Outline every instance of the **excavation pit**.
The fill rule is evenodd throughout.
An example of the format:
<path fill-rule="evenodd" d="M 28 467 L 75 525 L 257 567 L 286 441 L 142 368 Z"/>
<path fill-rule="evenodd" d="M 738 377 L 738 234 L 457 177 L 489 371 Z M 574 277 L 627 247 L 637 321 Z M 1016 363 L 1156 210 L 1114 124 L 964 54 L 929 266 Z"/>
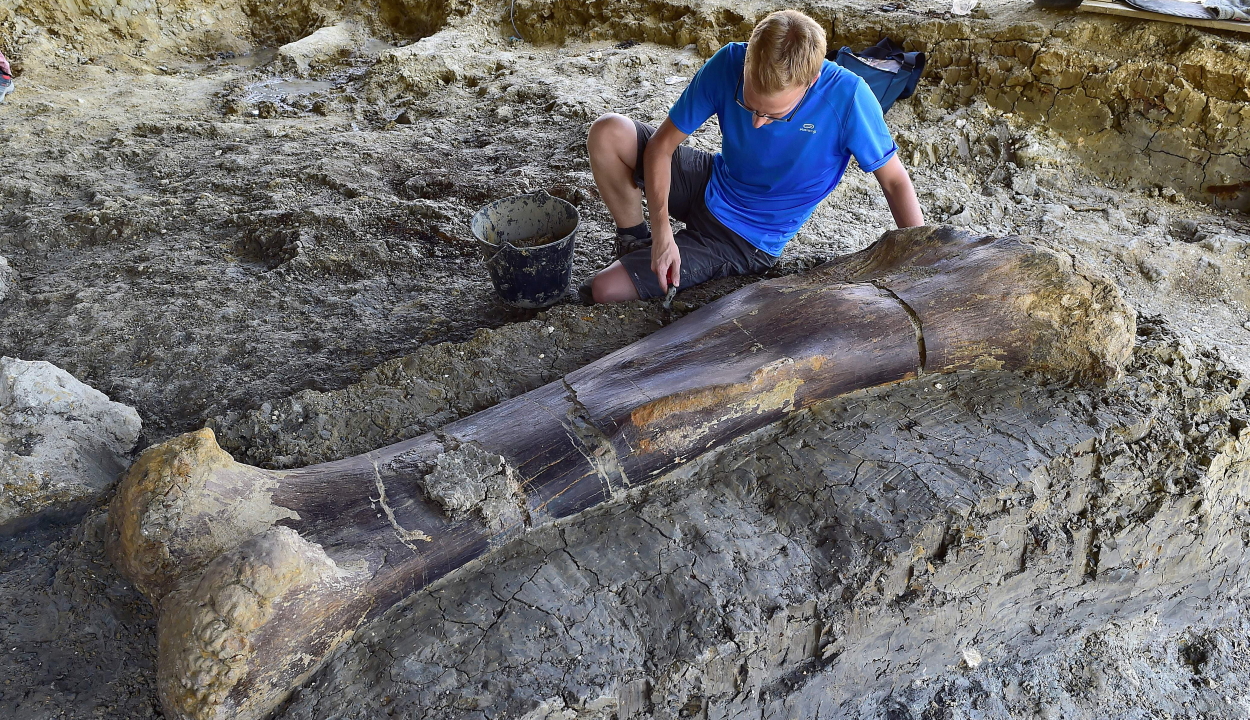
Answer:
<path fill-rule="evenodd" d="M 277 720 L 404 715 L 444 720 L 502 716 L 588 720 L 736 716 L 921 719 L 939 711 L 986 718 L 1144 716 L 1240 717 L 1249 680 L 1245 617 L 1246 499 L 1245 387 L 1237 369 L 1250 365 L 1250 283 L 1249 46 L 1243 37 L 1163 23 L 1036 9 L 1026 0 L 983 0 L 975 18 L 949 15 L 950 0 L 799 3 L 827 29 L 830 46 L 860 49 L 887 35 L 931 56 L 918 90 L 886 116 L 929 222 L 958 224 L 974 234 L 1028 237 L 1112 277 L 1143 316 L 1127 380 L 1105 392 L 1036 384 L 1006 372 L 934 375 L 815 408 L 685 472 L 689 477 L 498 549 L 475 569 L 419 593 L 356 635 L 278 711 Z M 0 340 L 9 355 L 50 361 L 142 414 L 142 447 L 209 424 L 235 460 L 282 471 L 371 452 L 495 406 L 642 339 L 675 320 L 647 303 L 607 308 L 560 302 L 540 312 L 515 312 L 499 303 L 469 221 L 489 201 L 543 189 L 572 203 L 589 238 L 614 231 L 586 162 L 586 127 L 606 111 L 656 124 L 720 44 L 747 39 L 753 23 L 780 3 L 516 1 L 514 33 L 505 3 L 177 2 L 175 14 L 137 12 L 148 0 L 120 0 L 113 9 L 31 0 L 0 14 L 0 48 L 17 63 L 18 90 L 4 103 L 6 178 L 0 192 Z M 53 706 L 69 717 L 148 718 L 156 701 L 156 613 L 102 554 L 103 511 L 71 527 L 38 527 L 0 542 L 0 635 L 6 636 L 0 718 Z M 894 225 L 874 178 L 853 168 L 787 249 L 772 274 L 789 275 L 864 247 Z M 255 48 L 288 44 L 348 20 L 396 47 L 323 54 L 303 75 Z M 394 478 L 382 464 L 386 509 L 370 465 L 359 488 L 380 502 L 360 513 L 426 551 L 404 516 L 403 492 L 429 471 Z M 243 103 L 246 88 L 272 79 L 334 83 L 326 93 Z M 573 252 L 573 283 L 612 262 L 609 247 L 581 242 Z M 741 285 L 711 284 L 683 292 L 684 313 Z M 709 125 L 686 142 L 714 152 L 719 133 Z M 328 517 L 342 498 L 323 496 Z"/>

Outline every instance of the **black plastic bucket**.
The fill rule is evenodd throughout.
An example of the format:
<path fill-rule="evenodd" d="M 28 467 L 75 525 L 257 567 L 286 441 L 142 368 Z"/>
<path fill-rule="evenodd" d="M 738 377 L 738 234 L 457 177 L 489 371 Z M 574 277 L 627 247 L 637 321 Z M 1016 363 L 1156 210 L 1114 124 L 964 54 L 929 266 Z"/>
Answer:
<path fill-rule="evenodd" d="M 542 192 L 508 197 L 481 208 L 472 218 L 471 229 L 483 252 L 484 259 L 496 291 L 507 304 L 522 308 L 543 308 L 554 304 L 564 296 L 570 286 L 574 242 L 580 219 L 576 208 L 566 201 Z"/>

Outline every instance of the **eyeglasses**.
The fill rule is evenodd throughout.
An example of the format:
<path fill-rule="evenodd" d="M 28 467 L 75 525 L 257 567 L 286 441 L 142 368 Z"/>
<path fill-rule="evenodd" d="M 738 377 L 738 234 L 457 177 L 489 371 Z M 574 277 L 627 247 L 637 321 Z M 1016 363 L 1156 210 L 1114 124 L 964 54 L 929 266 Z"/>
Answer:
<path fill-rule="evenodd" d="M 808 93 L 810 91 L 811 85 L 805 90 L 800 100 L 790 112 L 783 117 L 779 117 L 763 113 L 758 112 L 745 105 L 744 84 L 744 74 L 740 76 L 735 91 L 735 101 L 738 106 L 749 112 L 755 117 L 776 122 L 790 122 L 804 103 Z"/>

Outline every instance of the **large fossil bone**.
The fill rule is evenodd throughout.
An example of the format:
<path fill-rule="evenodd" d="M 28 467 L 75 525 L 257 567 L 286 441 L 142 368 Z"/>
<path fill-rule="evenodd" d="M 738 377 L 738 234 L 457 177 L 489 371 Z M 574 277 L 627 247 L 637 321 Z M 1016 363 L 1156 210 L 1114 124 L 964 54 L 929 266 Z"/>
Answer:
<path fill-rule="evenodd" d="M 356 457 L 291 471 L 268 471 L 236 463 L 217 446 L 209 429 L 185 435 L 148 450 L 129 470 L 111 507 L 109 551 L 116 564 L 159 606 L 158 690 L 169 718 L 260 718 L 270 712 L 360 626 L 406 596 L 531 527 L 566 517 L 647 482 L 716 446 L 823 399 L 927 373 L 974 368 L 1016 369 L 1079 382 L 1100 383 L 1118 376 L 1131 351 L 1136 318 L 1111 282 L 1074 271 L 1069 257 L 1010 238 L 978 238 L 947 228 L 918 228 L 888 233 L 872 246 L 807 273 L 753 284 L 553 383 L 420 437 Z"/>

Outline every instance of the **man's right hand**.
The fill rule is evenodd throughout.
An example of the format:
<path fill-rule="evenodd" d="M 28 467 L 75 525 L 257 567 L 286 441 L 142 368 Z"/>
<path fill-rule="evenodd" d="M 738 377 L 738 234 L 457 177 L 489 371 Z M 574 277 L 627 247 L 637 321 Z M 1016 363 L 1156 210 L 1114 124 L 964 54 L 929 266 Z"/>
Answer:
<path fill-rule="evenodd" d="M 673 237 L 671 227 L 666 227 L 668 223 L 664 223 L 652 229 L 653 240 L 652 245 L 652 258 L 651 269 L 656 274 L 661 292 L 667 292 L 669 284 L 677 288 L 680 283 L 680 253 Z"/>
<path fill-rule="evenodd" d="M 667 293 L 669 286 L 678 287 L 680 280 L 680 254 L 675 242 L 669 220 L 668 203 L 671 181 L 672 157 L 675 150 L 688 135 L 677 129 L 670 118 L 666 118 L 648 142 L 644 151 L 644 178 L 645 192 L 652 225 L 652 258 L 651 269 L 656 274 L 661 292 Z"/>

